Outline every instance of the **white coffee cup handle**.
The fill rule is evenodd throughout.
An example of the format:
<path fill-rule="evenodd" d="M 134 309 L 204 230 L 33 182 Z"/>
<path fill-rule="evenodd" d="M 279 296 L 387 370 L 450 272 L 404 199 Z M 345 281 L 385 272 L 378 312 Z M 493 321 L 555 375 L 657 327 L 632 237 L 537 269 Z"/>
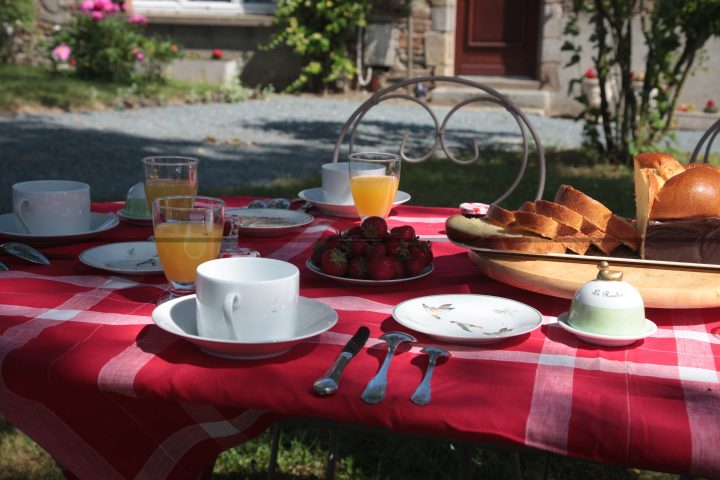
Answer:
<path fill-rule="evenodd" d="M 237 308 L 237 303 L 241 297 L 238 293 L 234 292 L 230 292 L 225 296 L 224 305 L 224 319 L 225 321 L 232 339 L 237 339 L 237 335 L 234 328 L 233 323 L 233 313 Z"/>
<path fill-rule="evenodd" d="M 24 198 L 18 201 L 15 206 L 15 210 L 16 216 L 22 225 L 28 233 L 32 233 L 29 227 L 27 222 L 22 213 L 23 208 L 30 208 L 30 201 Z"/>

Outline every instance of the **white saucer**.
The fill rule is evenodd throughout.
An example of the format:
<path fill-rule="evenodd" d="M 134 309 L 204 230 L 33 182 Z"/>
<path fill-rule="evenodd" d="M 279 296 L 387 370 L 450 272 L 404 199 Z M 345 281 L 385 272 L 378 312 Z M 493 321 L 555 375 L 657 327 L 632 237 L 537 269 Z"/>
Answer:
<path fill-rule="evenodd" d="M 568 312 L 565 312 L 558 316 L 558 325 L 565 330 L 574 334 L 581 340 L 591 344 L 609 347 L 619 347 L 631 345 L 637 341 L 653 335 L 656 331 L 657 327 L 655 323 L 648 319 L 645 320 L 645 328 L 643 332 L 637 335 L 625 336 L 606 335 L 591 333 L 576 329 L 567 323 Z"/>
<path fill-rule="evenodd" d="M 140 242 L 126 242 L 103 245 L 85 250 L 79 256 L 80 261 L 89 266 L 120 274 L 133 275 L 143 275 L 162 274 L 163 272 L 158 256 L 155 242 L 144 241 Z"/>
<path fill-rule="evenodd" d="M 17 239 L 30 240 L 45 243 L 62 243 L 91 237 L 115 227 L 120 223 L 116 215 L 112 213 L 103 213 L 91 212 L 91 227 L 89 231 L 68 234 L 52 235 L 42 235 L 25 233 L 18 224 L 14 213 L 9 213 L 0 215 L 0 236 Z"/>
<path fill-rule="evenodd" d="M 137 216 L 126 214 L 124 208 L 117 211 L 116 213 L 119 218 L 129 223 L 144 226 L 151 226 L 153 221 L 151 216 Z"/>
<path fill-rule="evenodd" d="M 306 266 L 314 273 L 321 276 L 332 279 L 344 284 L 359 286 L 387 286 L 414 280 L 427 276 L 434 270 L 434 266 L 432 263 L 424 268 L 424 270 L 417 276 L 385 280 L 359 279 L 347 277 L 339 277 L 325 273 L 322 269 L 313 264 L 309 258 L 306 262 Z"/>
<path fill-rule="evenodd" d="M 225 210 L 226 220 L 229 216 L 234 215 L 240 217 L 239 234 L 253 236 L 273 236 L 291 233 L 313 222 L 314 217 L 308 213 L 292 210 L 269 208 L 234 208 Z"/>
<path fill-rule="evenodd" d="M 344 204 L 340 204 L 329 202 L 325 199 L 323 191 L 321 187 L 301 191 L 297 196 L 301 199 L 312 204 L 323 213 L 328 215 L 347 218 L 359 218 L 353 202 Z M 393 205 L 394 207 L 410 201 L 411 197 L 407 192 L 397 191 Z"/>
<path fill-rule="evenodd" d="M 246 360 L 270 358 L 280 355 L 288 351 L 296 344 L 303 340 L 320 334 L 330 329 L 336 324 L 338 316 L 335 311 L 323 303 L 315 300 L 303 297 L 299 297 L 299 315 L 297 333 L 291 338 L 272 341 L 264 343 L 258 342 L 243 342 L 239 340 L 221 340 L 197 336 L 196 313 L 196 295 L 188 295 L 164 303 L 156 307 L 152 313 L 152 319 L 157 326 L 170 333 L 179 336 L 196 345 L 203 351 L 212 355 L 225 358 Z"/>
<path fill-rule="evenodd" d="M 538 328 L 542 322 L 542 315 L 538 310 L 517 301 L 501 297 L 470 294 L 448 294 L 444 295 L 434 295 L 416 298 L 401 303 L 394 308 L 392 315 L 397 322 L 406 327 L 446 342 L 466 344 L 491 344 L 513 337 L 529 333 Z"/>

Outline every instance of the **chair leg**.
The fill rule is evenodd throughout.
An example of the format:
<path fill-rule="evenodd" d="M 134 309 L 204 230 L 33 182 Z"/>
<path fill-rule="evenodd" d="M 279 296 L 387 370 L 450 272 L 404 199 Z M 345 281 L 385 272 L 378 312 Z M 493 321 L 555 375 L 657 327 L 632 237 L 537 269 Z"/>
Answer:
<path fill-rule="evenodd" d="M 549 453 L 545 453 L 543 472 L 542 480 L 546 480 L 548 479 L 550 463 L 551 461 L 551 457 Z"/>
<path fill-rule="evenodd" d="M 325 480 L 334 480 L 335 477 L 336 461 L 338 446 L 338 439 L 339 433 L 338 429 L 331 428 L 329 432 L 329 440 L 325 474 Z"/>
<path fill-rule="evenodd" d="M 282 430 L 282 425 L 278 422 L 273 425 L 272 430 L 271 450 L 270 455 L 268 470 L 268 480 L 272 480 L 274 479 L 277 467 L 277 459 L 278 453 Z"/>
<path fill-rule="evenodd" d="M 512 477 L 516 480 L 523 480 L 522 467 L 520 456 L 519 452 L 512 452 Z"/>
<path fill-rule="evenodd" d="M 472 472 L 471 451 L 470 447 L 466 444 L 459 444 L 458 447 L 458 473 L 457 475 L 459 480 L 468 480 L 472 478 Z"/>

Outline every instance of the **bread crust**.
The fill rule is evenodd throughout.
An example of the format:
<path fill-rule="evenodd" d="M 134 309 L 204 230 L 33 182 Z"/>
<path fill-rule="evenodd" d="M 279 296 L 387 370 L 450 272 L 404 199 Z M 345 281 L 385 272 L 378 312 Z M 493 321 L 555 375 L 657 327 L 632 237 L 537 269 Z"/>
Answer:
<path fill-rule="evenodd" d="M 509 225 L 515 221 L 515 217 L 514 213 L 499 206 L 492 203 L 489 207 L 487 212 L 483 218 L 490 223 L 500 226 L 505 227 Z"/>
<path fill-rule="evenodd" d="M 535 209 L 535 213 L 551 218 L 562 225 L 578 231 L 580 230 L 583 222 L 583 216 L 568 207 L 552 202 L 544 200 L 538 200 L 534 202 Z"/>
<path fill-rule="evenodd" d="M 566 226 L 561 226 L 555 239 L 556 241 L 561 243 L 569 250 L 579 255 L 584 255 L 592 244 L 591 239 L 581 232 Z"/>
<path fill-rule="evenodd" d="M 529 212 L 517 211 L 515 214 L 515 222 L 509 225 L 509 229 L 530 232 L 544 237 L 550 239 L 554 239 L 557 235 L 560 225 L 554 220 L 548 217 L 535 213 Z"/>
<path fill-rule="evenodd" d="M 583 216 L 585 221 L 591 224 L 597 228 L 604 231 L 608 221 L 612 214 L 610 210 L 598 201 L 579 191 L 568 185 L 561 185 L 558 190 L 555 197 L 555 202 L 568 208 L 578 213 Z"/>
<path fill-rule="evenodd" d="M 635 226 L 626 219 L 617 215 L 613 215 L 609 220 L 606 231 L 607 236 L 619 241 L 633 251 L 637 251 L 640 246 L 640 236 L 635 227 Z"/>
<path fill-rule="evenodd" d="M 673 156 L 662 152 L 644 152 L 634 156 L 634 162 L 635 168 L 647 168 L 655 170 L 655 173 L 665 180 L 685 171 L 685 167 Z"/>
<path fill-rule="evenodd" d="M 650 220 L 692 219 L 716 216 L 720 216 L 720 171 L 713 168 L 694 167 L 667 180 L 663 186 L 658 191 L 649 213 Z"/>
<path fill-rule="evenodd" d="M 604 231 L 599 229 L 588 223 L 583 225 L 581 232 L 586 235 L 597 248 L 607 255 L 609 255 L 622 244 L 619 240 L 609 237 Z"/>
<path fill-rule="evenodd" d="M 519 209 L 521 211 L 523 211 L 535 213 L 535 203 L 530 201 L 527 201 L 523 203 Z"/>

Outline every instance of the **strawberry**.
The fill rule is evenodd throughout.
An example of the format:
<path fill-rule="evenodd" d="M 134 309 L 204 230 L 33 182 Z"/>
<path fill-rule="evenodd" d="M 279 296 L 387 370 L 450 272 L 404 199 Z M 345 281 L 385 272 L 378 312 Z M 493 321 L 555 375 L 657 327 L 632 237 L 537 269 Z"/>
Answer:
<path fill-rule="evenodd" d="M 402 225 L 404 226 L 393 227 L 390 231 L 391 235 L 396 235 L 400 238 L 406 241 L 410 241 L 415 239 L 416 234 L 414 228 L 409 225 Z"/>
<path fill-rule="evenodd" d="M 405 275 L 405 270 L 403 264 L 399 258 L 393 258 L 394 268 L 394 274 L 393 278 L 403 278 Z"/>
<path fill-rule="evenodd" d="M 364 231 L 360 225 L 356 225 L 348 229 L 345 233 L 345 237 L 347 238 L 356 235 L 363 237 L 364 235 Z"/>
<path fill-rule="evenodd" d="M 388 256 L 402 258 L 406 256 L 408 252 L 407 243 L 401 238 L 396 234 L 391 234 L 385 239 L 384 243 L 386 247 L 386 251 Z"/>
<path fill-rule="evenodd" d="M 370 243 L 367 252 L 367 256 L 368 260 L 373 258 L 380 257 L 385 257 L 387 253 L 385 244 L 381 243 Z"/>
<path fill-rule="evenodd" d="M 315 265 L 319 267 L 321 266 L 321 262 L 322 256 L 326 249 L 325 247 L 325 243 L 319 240 L 313 247 L 311 258 L 311 262 Z"/>
<path fill-rule="evenodd" d="M 420 256 L 424 258 L 424 265 L 426 266 L 430 264 L 433 259 L 433 255 L 430 242 L 428 241 L 417 241 L 409 245 L 409 258 L 421 257 Z"/>
<path fill-rule="evenodd" d="M 348 266 L 347 258 L 342 249 L 335 247 L 326 250 L 323 254 L 321 260 L 321 267 L 324 272 L 330 275 L 337 276 L 343 276 L 347 272 Z"/>
<path fill-rule="evenodd" d="M 372 238 L 383 239 L 387 234 L 387 223 L 382 217 L 378 217 L 369 217 L 364 220 L 361 225 L 366 238 L 374 239 Z"/>
<path fill-rule="evenodd" d="M 395 268 L 394 259 L 390 257 L 375 257 L 368 260 L 368 276 L 374 280 L 388 280 L 393 278 L 395 274 Z"/>
<path fill-rule="evenodd" d="M 424 263 L 425 259 L 424 254 L 423 256 L 419 256 L 407 258 L 403 263 L 404 271 L 406 276 L 411 277 L 417 276 L 421 274 L 425 267 Z"/>
<path fill-rule="evenodd" d="M 353 234 L 346 237 L 346 240 L 349 246 L 350 259 L 357 256 L 363 256 L 367 253 L 368 249 L 368 244 L 361 235 Z"/>
<path fill-rule="evenodd" d="M 348 264 L 348 275 L 350 278 L 361 279 L 367 279 L 368 275 L 367 266 L 367 260 L 361 256 L 357 256 L 352 258 Z"/>

